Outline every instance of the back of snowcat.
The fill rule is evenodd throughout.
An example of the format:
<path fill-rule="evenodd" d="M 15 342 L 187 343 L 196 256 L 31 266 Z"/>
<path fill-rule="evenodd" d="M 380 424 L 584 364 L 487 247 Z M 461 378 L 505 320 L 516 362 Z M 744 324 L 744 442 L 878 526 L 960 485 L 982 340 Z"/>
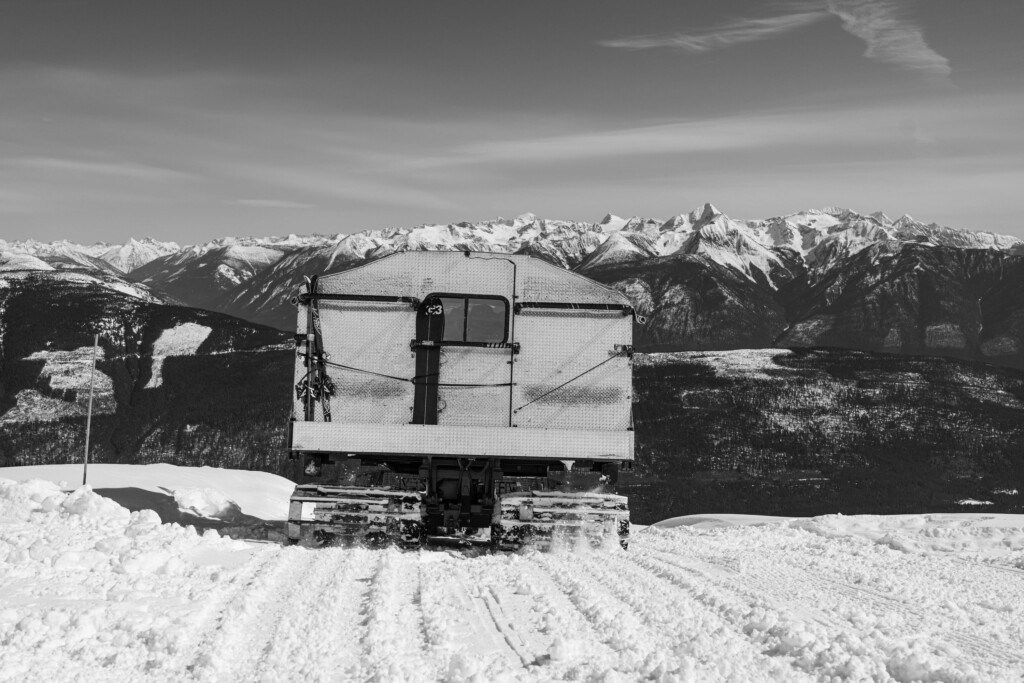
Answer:
<path fill-rule="evenodd" d="M 621 471 L 631 469 L 633 457 L 632 407 L 632 309 L 621 293 L 532 257 L 481 252 L 410 252 L 395 254 L 337 274 L 308 278 L 299 295 L 294 414 L 288 431 L 291 455 L 302 458 L 306 482 L 295 487 L 286 531 L 290 540 L 310 545 L 355 542 L 416 547 L 426 543 L 482 545 L 509 551 L 527 545 L 545 547 L 557 540 L 628 544 L 629 512 L 626 498 L 613 492 Z"/>

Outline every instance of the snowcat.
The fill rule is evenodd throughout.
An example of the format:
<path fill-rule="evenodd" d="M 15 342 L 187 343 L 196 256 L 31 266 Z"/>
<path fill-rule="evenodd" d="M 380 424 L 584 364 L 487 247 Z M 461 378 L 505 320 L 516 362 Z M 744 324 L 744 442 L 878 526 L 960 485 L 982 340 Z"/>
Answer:
<path fill-rule="evenodd" d="M 393 254 L 333 275 L 308 277 L 294 301 L 298 308 L 294 410 L 287 435 L 291 457 L 301 459 L 305 476 L 290 500 L 287 534 L 290 542 L 314 545 L 353 542 L 417 547 L 423 544 L 486 545 L 505 551 L 529 545 L 545 547 L 562 538 L 628 546 L 629 516 L 627 497 L 613 493 L 621 471 L 632 470 L 634 442 L 632 427 L 632 327 L 635 311 L 620 292 L 531 256 L 478 252 L 417 251 Z"/>

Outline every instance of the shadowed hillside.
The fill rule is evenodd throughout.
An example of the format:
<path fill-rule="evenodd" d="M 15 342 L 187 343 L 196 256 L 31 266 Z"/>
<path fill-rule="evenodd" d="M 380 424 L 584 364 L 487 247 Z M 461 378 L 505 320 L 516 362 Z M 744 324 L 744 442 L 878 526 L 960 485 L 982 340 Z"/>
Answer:
<path fill-rule="evenodd" d="M 1024 371 L 959 361 L 835 350 L 800 349 L 639 355 L 634 376 L 636 394 L 637 478 L 630 491 L 638 521 L 702 512 L 813 515 L 833 512 L 885 514 L 951 510 L 1024 511 L 1019 492 L 1024 492 Z M 979 507 L 956 505 L 967 498 L 993 503 Z"/>
<path fill-rule="evenodd" d="M 220 314 L 160 303 L 109 288 L 120 283 L 42 272 L 7 280 L 0 296 L 0 465 L 66 463 L 82 457 L 94 332 L 101 335 L 95 378 L 92 454 L 97 461 L 112 462 L 202 464 L 280 470 L 286 403 L 292 385 L 289 368 L 293 355 L 286 334 Z"/>
<path fill-rule="evenodd" d="M 623 481 L 632 501 L 635 522 L 646 523 L 685 513 L 726 512 L 801 515 L 828 513 L 886 513 L 982 509 L 988 511 L 1023 511 L 1017 491 L 1024 491 L 1024 371 L 964 361 L 837 350 L 804 349 L 637 354 L 635 370 L 636 475 Z M 3 357 L 0 367 L 0 466 L 77 462 L 82 457 L 92 330 L 102 330 L 101 358 L 97 366 L 92 457 L 97 462 L 167 463 L 260 469 L 295 478 L 298 469 L 283 450 L 292 394 L 294 353 L 285 334 L 218 314 L 161 304 L 110 291 L 95 283 L 68 282 L 34 274 L 2 290 Z M 967 498 L 993 503 L 982 508 L 966 508 L 956 502 Z"/>

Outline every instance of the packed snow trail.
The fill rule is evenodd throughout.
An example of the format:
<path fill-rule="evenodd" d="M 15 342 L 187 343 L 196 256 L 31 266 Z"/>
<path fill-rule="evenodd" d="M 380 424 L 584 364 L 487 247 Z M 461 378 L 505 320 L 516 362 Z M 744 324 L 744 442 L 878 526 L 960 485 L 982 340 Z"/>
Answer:
<path fill-rule="evenodd" d="M 1024 517 L 983 515 L 825 518 L 769 521 L 760 525 L 702 524 L 694 517 L 676 527 L 635 530 L 629 551 L 563 548 L 551 553 L 494 554 L 354 548 L 310 549 L 235 541 L 160 522 L 152 512 L 132 513 L 84 488 L 68 496 L 48 482 L 16 483 L 0 479 L 0 681 L 167 681 L 546 681 L 550 680 L 769 681 L 1022 681 L 1024 668 Z"/>

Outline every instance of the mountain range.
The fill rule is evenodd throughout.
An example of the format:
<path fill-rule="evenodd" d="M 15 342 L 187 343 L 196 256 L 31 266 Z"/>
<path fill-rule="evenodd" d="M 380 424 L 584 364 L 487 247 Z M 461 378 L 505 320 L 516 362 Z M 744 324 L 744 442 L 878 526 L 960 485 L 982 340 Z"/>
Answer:
<path fill-rule="evenodd" d="M 161 462 L 270 470 L 296 478 L 301 474 L 282 448 L 294 382 L 293 309 L 288 302 L 303 274 L 341 270 L 395 251 L 414 249 L 468 249 L 528 253 L 620 288 L 648 320 L 635 328 L 639 350 L 677 352 L 637 354 L 634 374 L 637 476 L 629 489 L 638 522 L 711 509 L 791 515 L 962 509 L 962 500 L 982 499 L 992 510 L 1019 512 L 1024 475 L 1020 455 L 1024 376 L 1024 362 L 1024 253 L 1018 239 L 831 209 L 759 221 L 736 221 L 707 205 L 665 221 L 609 216 L 596 223 L 540 220 L 534 217 L 330 236 L 228 239 L 187 247 L 150 240 L 84 247 L 66 242 L 0 244 L 0 466 L 74 462 L 83 450 L 94 332 L 100 332 L 90 451 L 97 462 Z"/>
<path fill-rule="evenodd" d="M 0 276 L 7 272 L 74 271 L 139 290 L 161 302 L 211 310 L 286 331 L 294 325 L 294 309 L 289 302 L 305 274 L 336 272 L 397 251 L 433 249 L 467 250 L 530 254 L 623 290 L 648 322 L 636 330 L 636 343 L 641 350 L 666 351 L 772 347 L 832 346 L 899 353 L 953 356 L 1024 367 L 1024 240 L 1004 235 L 945 227 L 904 216 L 894 220 L 879 212 L 864 214 L 836 207 L 756 220 L 734 220 L 709 203 L 694 210 L 665 220 L 607 215 L 598 222 L 545 220 L 528 213 L 515 218 L 365 231 L 353 234 L 221 239 L 190 247 L 146 239 L 119 245 L 0 241 Z"/>

